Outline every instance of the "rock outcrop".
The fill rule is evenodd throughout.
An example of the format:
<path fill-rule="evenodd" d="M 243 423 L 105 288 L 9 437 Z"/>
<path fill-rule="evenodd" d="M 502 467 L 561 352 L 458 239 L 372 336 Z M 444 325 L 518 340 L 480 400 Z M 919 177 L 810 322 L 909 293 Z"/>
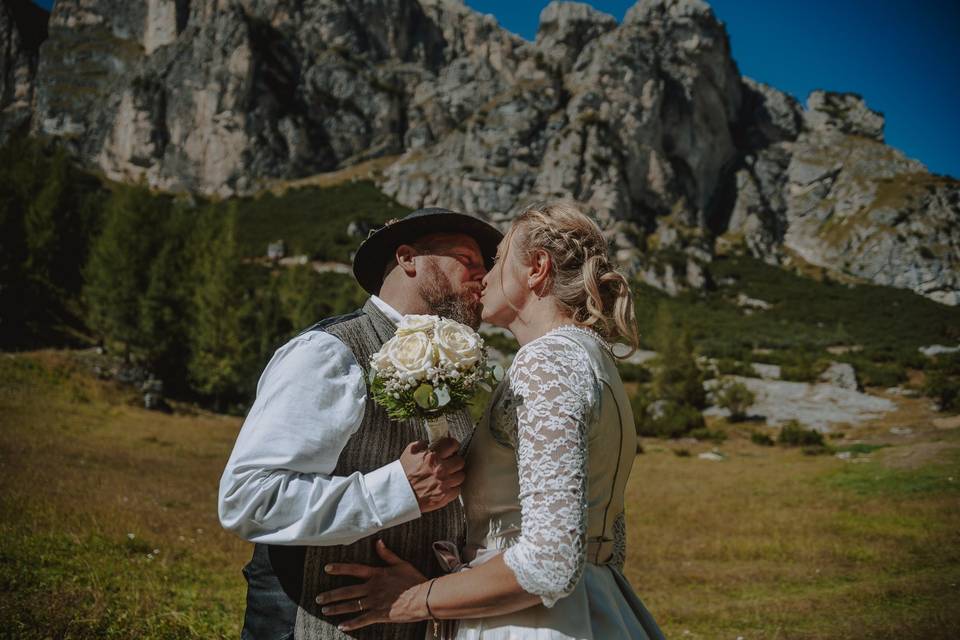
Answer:
<path fill-rule="evenodd" d="M 463 126 L 429 149 L 411 150 L 387 171 L 383 189 L 410 206 L 442 203 L 472 212 L 513 212 L 522 202 L 538 198 L 571 197 L 587 204 L 608 226 L 638 239 L 640 231 L 656 229 L 659 217 L 670 216 L 680 224 L 696 227 L 704 223 L 712 194 L 737 152 L 730 131 L 739 109 L 740 82 L 723 28 L 704 3 L 680 0 L 655 0 L 636 5 L 618 27 L 611 17 L 577 3 L 552 3 L 543 11 L 537 41 L 520 47 L 514 81 L 464 120 Z"/>
<path fill-rule="evenodd" d="M 58 0 L 49 20 L 49 37 L 29 39 L 10 9 L 28 1 L 5 2 L 0 21 L 6 44 L 0 58 L 4 70 L 0 135 L 28 120 L 33 133 L 57 137 L 83 161 L 119 181 L 144 180 L 158 189 L 224 196 L 252 193 L 274 182 L 338 169 L 376 158 L 400 156 L 383 174 L 380 188 L 407 206 L 444 205 L 504 221 L 528 200 L 569 196 L 586 204 L 608 232 L 620 260 L 649 283 L 670 290 L 710 286 L 709 265 L 716 239 L 773 263 L 807 262 L 871 282 L 909 288 L 946 303 L 960 303 L 960 182 L 935 175 L 883 142 L 884 119 L 856 95 L 813 92 L 805 107 L 782 91 L 739 76 L 724 26 L 702 0 L 641 0 L 620 23 L 585 4 L 553 2 L 543 10 L 536 40 L 528 43 L 456 0 L 148 0 Z M 649 258 L 656 251 L 670 256 L 666 262 Z"/>
<path fill-rule="evenodd" d="M 805 111 L 772 88 L 749 83 L 759 116 L 746 135 L 751 146 L 735 176 L 736 196 L 724 239 L 741 241 L 752 254 L 774 263 L 802 261 L 879 284 L 911 289 L 941 302 L 954 305 L 960 302 L 960 181 L 930 174 L 923 165 L 883 143 L 883 116 L 867 108 L 862 99 L 850 94 L 811 93 Z"/>
<path fill-rule="evenodd" d="M 10 132 L 27 125 L 31 119 L 34 90 L 40 45 L 46 39 L 49 14 L 29 0 L 6 0 L 0 8 L 0 140 Z"/>
<path fill-rule="evenodd" d="M 755 401 L 749 409 L 749 415 L 763 417 L 768 426 L 779 426 L 795 419 L 806 427 L 827 433 L 839 426 L 854 425 L 881 417 L 885 414 L 896 410 L 897 405 L 889 399 L 858 392 L 855 388 L 847 388 L 831 384 L 814 384 L 733 376 L 728 376 L 723 379 L 743 384 L 755 395 Z M 704 415 L 728 417 L 729 410 L 714 406 L 704 411 Z M 719 386 L 720 380 L 710 380 L 706 386 L 712 390 Z"/>

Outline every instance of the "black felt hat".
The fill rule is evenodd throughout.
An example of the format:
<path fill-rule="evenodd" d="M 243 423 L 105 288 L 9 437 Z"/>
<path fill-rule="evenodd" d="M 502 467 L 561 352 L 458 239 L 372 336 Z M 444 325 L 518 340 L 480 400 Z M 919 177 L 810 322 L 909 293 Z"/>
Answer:
<path fill-rule="evenodd" d="M 393 259 L 398 246 L 411 243 L 424 236 L 435 233 L 462 233 L 474 238 L 480 247 L 487 269 L 492 268 L 498 244 L 504 236 L 496 227 L 476 217 L 442 208 L 424 208 L 415 211 L 400 219 L 393 221 L 371 232 L 356 251 L 353 262 L 353 272 L 360 285 L 371 294 L 379 293 L 387 263 Z"/>

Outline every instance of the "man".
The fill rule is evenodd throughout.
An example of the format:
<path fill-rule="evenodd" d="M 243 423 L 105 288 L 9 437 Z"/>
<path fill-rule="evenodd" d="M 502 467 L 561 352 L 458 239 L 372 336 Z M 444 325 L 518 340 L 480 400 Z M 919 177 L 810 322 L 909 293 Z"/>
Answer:
<path fill-rule="evenodd" d="M 377 538 L 427 576 L 438 572 L 430 544 L 439 539 L 459 540 L 463 534 L 463 513 L 457 498 L 464 476 L 458 441 L 468 437 L 473 426 L 465 411 L 447 418 L 454 438 L 442 440 L 431 450 L 425 446 L 422 420 L 394 421 L 365 394 L 369 358 L 392 336 L 403 314 L 438 314 L 478 327 L 480 320 L 481 280 L 491 266 L 502 233 L 480 219 L 443 209 L 421 209 L 370 234 L 354 257 L 354 275 L 371 297 L 359 311 L 320 322 L 278 349 L 258 382 L 257 397 L 244 423 L 220 483 L 219 516 L 224 527 L 256 543 L 252 561 L 243 569 L 249 585 L 243 639 L 304 638 L 368 638 L 423 639 L 426 625 L 377 625 L 348 635 L 336 629 L 337 620 L 324 617 L 314 599 L 318 593 L 350 583 L 323 572 L 327 562 L 379 563 Z"/>

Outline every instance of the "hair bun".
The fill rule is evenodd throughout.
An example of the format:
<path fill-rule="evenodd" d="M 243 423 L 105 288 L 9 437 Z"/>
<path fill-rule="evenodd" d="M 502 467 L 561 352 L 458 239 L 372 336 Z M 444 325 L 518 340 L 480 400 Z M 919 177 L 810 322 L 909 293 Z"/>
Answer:
<path fill-rule="evenodd" d="M 526 208 L 515 218 L 510 235 L 519 230 L 519 244 L 525 261 L 529 261 L 534 250 L 545 250 L 552 258 L 552 270 L 548 282 L 549 291 L 560 307 L 570 314 L 574 322 L 593 327 L 610 340 L 621 336 L 629 341 L 634 350 L 639 347 L 639 337 L 636 325 L 632 293 L 625 277 L 611 265 L 607 243 L 598 225 L 584 214 L 570 201 L 534 203 Z"/>

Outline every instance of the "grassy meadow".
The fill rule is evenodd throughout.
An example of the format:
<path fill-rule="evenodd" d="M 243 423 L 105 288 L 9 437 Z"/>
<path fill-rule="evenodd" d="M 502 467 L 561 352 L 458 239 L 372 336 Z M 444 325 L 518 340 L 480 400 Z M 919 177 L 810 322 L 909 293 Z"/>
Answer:
<path fill-rule="evenodd" d="M 355 309 L 366 297 L 349 276 L 267 263 L 262 258 L 269 242 L 284 239 L 289 253 L 346 263 L 364 233 L 347 233 L 351 220 L 374 226 L 408 211 L 376 189 L 359 169 L 297 181 L 254 197 L 218 202 L 172 198 L 140 187 L 112 184 L 73 166 L 68 155 L 37 140 L 16 138 L 0 148 L 0 347 L 0 399 L 0 638 L 237 638 L 242 621 L 245 586 L 240 570 L 250 556 L 250 545 L 220 530 L 216 514 L 217 484 L 260 371 L 275 348 L 317 319 Z M 960 420 L 931 410 L 933 399 L 960 412 L 960 357 L 925 358 L 917 347 L 960 343 L 960 307 L 945 307 L 905 290 L 835 281 L 823 273 L 802 275 L 733 253 L 709 263 L 712 286 L 671 297 L 636 282 L 638 319 L 645 348 L 659 343 L 658 317 L 690 337 L 690 354 L 714 359 L 709 375 L 752 374 L 751 362 L 781 365 L 784 380 L 814 381 L 833 360 L 854 364 L 858 381 L 874 394 L 897 385 L 900 411 L 832 438 L 820 452 L 849 454 L 850 460 L 762 444 L 750 423 L 731 424 L 710 417 L 702 428 L 682 431 L 714 441 L 645 439 L 629 485 L 629 577 L 670 638 L 865 638 L 932 639 L 960 637 Z M 173 413 L 144 412 L 140 393 L 94 374 L 109 368 L 106 359 L 85 348 L 99 343 L 163 379 Z M 637 363 L 621 369 L 635 397 L 658 385 L 653 369 Z M 516 342 L 491 334 L 489 344 L 509 354 Z M 742 294 L 763 301 L 762 312 L 742 307 Z M 725 458 L 717 462 L 697 458 L 716 446 Z M 219 406 L 233 417 L 199 409 Z M 666 250 L 657 261 L 679 259 Z M 78 350 L 33 350 L 55 346 Z"/>
<path fill-rule="evenodd" d="M 850 461 L 750 443 L 748 426 L 711 423 L 728 434 L 721 463 L 696 457 L 717 445 L 687 440 L 644 439 L 645 452 L 637 457 L 628 492 L 629 578 L 669 638 L 955 638 L 960 625 L 960 430 L 956 421 L 931 412 L 926 399 L 897 398 L 901 410 L 873 424 L 849 430 L 830 444 L 855 456 Z M 0 505 L 0 636 L 22 638 L 149 638 L 238 637 L 246 589 L 240 570 L 249 557 L 250 546 L 221 530 L 216 517 L 216 485 L 241 421 L 177 405 L 173 415 L 143 411 L 134 392 L 93 376 L 93 352 L 45 351 L 0 355 Z M 891 435 L 891 426 L 911 427 L 910 435 Z"/>

